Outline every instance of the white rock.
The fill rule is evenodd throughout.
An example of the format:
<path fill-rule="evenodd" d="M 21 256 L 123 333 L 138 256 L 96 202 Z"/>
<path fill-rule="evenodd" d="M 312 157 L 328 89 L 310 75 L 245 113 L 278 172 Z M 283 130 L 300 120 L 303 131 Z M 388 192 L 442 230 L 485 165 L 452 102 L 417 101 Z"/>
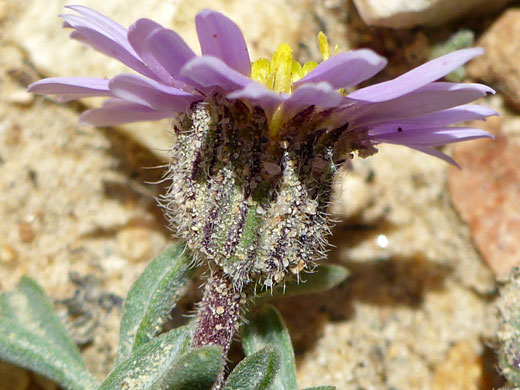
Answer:
<path fill-rule="evenodd" d="M 17 90 L 8 95 L 7 99 L 9 103 L 18 104 L 18 105 L 27 106 L 31 104 L 34 100 L 34 95 L 30 93 L 26 92 L 26 90 Z"/>
<path fill-rule="evenodd" d="M 480 14 L 501 8 L 511 0 L 354 0 L 355 5 L 363 20 L 369 25 L 381 26 L 395 28 L 403 28 L 421 25 L 435 26 L 469 13 L 476 14 Z"/>

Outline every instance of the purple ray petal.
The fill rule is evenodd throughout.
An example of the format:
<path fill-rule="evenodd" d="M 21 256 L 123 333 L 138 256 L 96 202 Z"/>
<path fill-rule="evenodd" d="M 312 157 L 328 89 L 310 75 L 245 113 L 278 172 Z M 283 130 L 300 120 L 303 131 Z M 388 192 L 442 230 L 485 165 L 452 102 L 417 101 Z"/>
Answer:
<path fill-rule="evenodd" d="M 338 54 L 321 63 L 307 75 L 295 83 L 295 85 L 300 85 L 304 83 L 311 82 L 327 81 L 335 89 L 350 87 L 355 85 L 373 76 L 383 69 L 388 61 L 371 50 L 365 49 L 352 51 Z"/>
<path fill-rule="evenodd" d="M 498 112 L 488 107 L 479 105 L 465 105 L 435 112 L 427 115 L 409 119 L 403 119 L 391 122 L 385 122 L 370 129 L 370 133 L 374 135 L 376 134 L 394 131 L 399 128 L 404 131 L 416 128 L 428 128 L 437 127 L 454 124 L 460 122 L 472 120 L 484 120 L 486 117 L 498 115 Z"/>
<path fill-rule="evenodd" d="M 354 104 L 347 108 L 339 117 L 344 116 L 347 121 L 355 123 L 358 126 L 366 126 L 370 124 L 393 121 L 408 118 L 413 118 L 471 102 L 490 93 L 495 93 L 492 89 L 486 86 L 479 84 L 462 84 L 456 83 L 436 82 L 423 87 L 411 93 L 392 100 L 375 103 L 368 103 Z"/>
<path fill-rule="evenodd" d="M 56 77 L 43 79 L 29 85 L 28 88 L 28 92 L 47 95 L 54 94 L 60 95 L 60 100 L 65 101 L 77 99 L 84 97 L 101 96 L 112 96 L 112 94 L 108 88 L 108 80 L 96 78 L 84 77 Z"/>
<path fill-rule="evenodd" d="M 190 80 L 194 84 L 206 89 L 215 87 L 219 87 L 228 93 L 243 88 L 253 81 L 251 79 L 232 69 L 219 59 L 215 57 L 207 56 L 203 57 L 197 57 L 189 61 L 181 70 L 181 75 Z"/>
<path fill-rule="evenodd" d="M 153 80 L 147 79 L 131 74 L 123 74 L 117 76 L 110 80 L 109 85 L 110 91 L 116 96 L 127 101 L 145 106 L 158 111 L 163 111 L 172 113 L 186 110 L 193 101 L 202 100 L 201 96 L 192 94 L 179 89 L 162 84 Z"/>
<path fill-rule="evenodd" d="M 451 157 L 444 153 L 434 148 L 430 147 L 419 146 L 413 145 L 406 145 L 410 148 L 421 152 L 438 158 L 458 168 L 459 169 L 461 169 L 460 165 Z"/>
<path fill-rule="evenodd" d="M 217 57 L 233 69 L 248 77 L 250 76 L 251 70 L 251 63 L 246 42 L 240 29 L 234 22 L 222 14 L 211 10 L 205 9 L 197 14 L 195 19 L 197 32 L 201 48 L 202 55 L 207 55 Z"/>
<path fill-rule="evenodd" d="M 149 19 L 143 19 L 145 18 L 137 20 L 129 29 L 128 34 L 128 41 L 132 47 L 149 69 L 157 75 L 159 80 L 167 84 L 174 84 L 174 79 L 170 74 L 157 60 L 151 51 L 148 43 L 148 39 L 153 32 L 163 28 L 161 25 Z"/>
<path fill-rule="evenodd" d="M 432 128 L 397 131 L 374 135 L 372 136 L 369 130 L 369 138 L 376 142 L 392 143 L 405 145 L 428 146 L 436 146 L 456 142 L 486 137 L 493 138 L 491 134 L 481 129 L 465 127 L 442 127 L 433 129 Z"/>
<path fill-rule="evenodd" d="M 225 96 L 229 99 L 244 99 L 263 108 L 268 116 L 272 115 L 283 100 L 278 94 L 255 82 L 251 82 L 243 88 L 235 91 Z"/>
<path fill-rule="evenodd" d="M 92 109 L 84 112 L 79 119 L 80 125 L 103 126 L 112 126 L 131 122 L 150 121 L 154 121 L 166 118 L 171 117 L 171 112 L 157 111 L 138 104 L 132 103 L 118 99 L 110 99 L 105 102 L 102 108 Z"/>
<path fill-rule="evenodd" d="M 182 67 L 190 60 L 196 57 L 196 55 L 180 36 L 175 32 L 169 29 L 161 28 L 151 33 L 148 39 L 148 44 L 150 52 L 156 59 L 159 64 L 163 66 L 170 75 L 176 80 L 185 81 L 185 80 L 180 74 Z"/>
<path fill-rule="evenodd" d="M 310 106 L 315 106 L 325 108 L 329 108 L 336 107 L 344 100 L 344 96 L 335 91 L 335 90 L 327 81 L 314 84 L 305 84 L 298 88 L 283 104 L 283 115 L 286 120 L 299 112 Z"/>
<path fill-rule="evenodd" d="M 158 77 L 147 68 L 130 45 L 126 37 L 121 37 L 108 32 L 99 28 L 89 21 L 76 15 L 65 15 L 61 15 L 68 25 L 76 30 L 71 33 L 71 37 L 91 46 L 95 49 L 110 57 L 114 58 L 131 68 L 148 77 L 154 78 Z"/>
<path fill-rule="evenodd" d="M 348 96 L 354 99 L 363 100 L 371 102 L 382 102 L 400 97 L 443 77 L 459 67 L 476 56 L 483 53 L 483 48 L 470 48 L 456 51 L 430 61 L 392 80 L 366 87 L 352 93 Z"/>
<path fill-rule="evenodd" d="M 94 31 L 122 47 L 125 51 L 129 52 L 132 56 L 137 57 L 137 55 L 127 40 L 127 33 L 126 28 L 124 34 L 115 33 L 113 28 L 105 26 L 104 24 L 98 24 L 93 20 L 76 15 L 70 14 L 63 14 L 59 16 L 64 20 L 64 27 L 76 29 L 81 33 L 83 31 Z"/>
<path fill-rule="evenodd" d="M 126 40 L 127 30 L 122 26 L 120 24 L 96 11 L 87 7 L 78 5 L 68 5 L 64 7 L 70 9 L 85 17 L 85 21 L 89 23 L 92 27 L 96 26 L 97 28 L 106 32 L 108 36 L 112 37 L 115 41 L 122 41 L 122 42 Z"/>

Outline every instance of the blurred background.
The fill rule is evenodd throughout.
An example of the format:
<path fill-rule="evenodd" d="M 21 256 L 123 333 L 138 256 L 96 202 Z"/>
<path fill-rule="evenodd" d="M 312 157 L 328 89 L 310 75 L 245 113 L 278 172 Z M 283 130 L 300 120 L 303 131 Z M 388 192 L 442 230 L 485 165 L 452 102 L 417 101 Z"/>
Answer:
<path fill-rule="evenodd" d="M 501 116 L 476 124 L 495 134 L 496 141 L 483 140 L 446 148 L 464 169 L 458 170 L 437 159 L 400 147 L 385 145 L 374 158 L 356 159 L 339 176 L 331 212 L 336 219 L 329 261 L 346 265 L 352 274 L 341 286 L 324 295 L 283 299 L 277 303 L 288 324 L 297 352 L 299 382 L 302 388 L 327 383 L 341 390 L 365 389 L 484 390 L 500 387 L 503 381 L 496 369 L 497 314 L 494 304 L 499 283 L 520 258 L 520 117 L 516 110 L 520 109 L 520 12 L 519 3 L 505 0 L 218 0 L 153 0 L 129 2 L 121 0 L 78 0 L 73 3 L 89 6 L 127 26 L 145 16 L 177 31 L 197 51 L 194 15 L 207 6 L 226 14 L 240 26 L 249 45 L 251 58 L 269 57 L 279 43 L 289 42 L 300 61 L 320 60 L 316 36 L 322 30 L 340 50 L 368 47 L 389 59 L 389 66 L 369 82 L 385 81 L 444 53 L 470 46 L 485 47 L 485 54 L 448 77 L 452 81 L 485 82 L 498 91 L 483 102 L 499 111 Z M 22 274 L 28 274 L 44 287 L 82 351 L 90 368 L 101 378 L 109 371 L 115 354 L 122 301 L 128 289 L 150 259 L 173 241 L 154 198 L 165 190 L 165 183 L 149 184 L 160 180 L 173 138 L 168 121 L 129 125 L 114 129 L 78 128 L 78 113 L 100 102 L 96 99 L 66 104 L 25 93 L 27 84 L 47 76 L 87 76 L 110 77 L 126 69 L 120 64 L 69 38 L 58 17 L 68 0 L 0 0 L 0 289 L 12 289 Z M 0 361 L 0 390 L 56 389 L 50 381 Z M 173 317 L 189 313 L 199 292 L 195 286 Z"/>

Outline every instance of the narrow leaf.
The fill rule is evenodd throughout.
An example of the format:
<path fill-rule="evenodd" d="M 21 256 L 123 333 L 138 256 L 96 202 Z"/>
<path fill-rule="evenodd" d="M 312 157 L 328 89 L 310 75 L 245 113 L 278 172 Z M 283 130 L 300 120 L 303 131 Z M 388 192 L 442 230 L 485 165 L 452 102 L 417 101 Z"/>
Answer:
<path fill-rule="evenodd" d="M 263 309 L 251 317 L 248 323 L 243 327 L 242 340 L 244 350 L 247 356 L 249 356 L 265 347 L 270 346 L 275 347 L 280 357 L 280 370 L 274 381 L 272 388 L 274 390 L 297 390 L 296 371 L 295 357 L 289 333 L 278 312 L 272 305 L 266 305 Z"/>
<path fill-rule="evenodd" d="M 49 301 L 40 287 L 33 280 L 26 276 L 23 276 L 14 290 L 1 294 L 0 313 L 18 324 L 28 331 L 44 339 L 53 344 L 70 358 L 74 360 L 80 365 L 84 367 L 83 361 L 78 348 L 75 344 L 68 336 L 65 328 L 55 313 L 53 306 Z"/>
<path fill-rule="evenodd" d="M 116 359 L 116 365 L 128 358 L 136 348 L 149 341 L 157 335 L 171 310 L 175 306 L 176 302 L 184 293 L 193 271 L 190 266 L 191 260 L 191 254 L 184 243 L 179 243 L 167 249 L 152 260 L 143 273 L 132 286 L 129 292 L 124 304 L 120 330 L 120 342 Z"/>
<path fill-rule="evenodd" d="M 277 351 L 272 347 L 265 347 L 259 351 L 250 355 L 241 361 L 230 374 L 226 382 L 224 390 L 270 390 L 280 368 L 280 358 Z"/>
<path fill-rule="evenodd" d="M 14 320 L 1 315 L 0 320 L 0 360 L 4 360 L 39 373 L 55 381 L 65 388 L 71 390 L 91 390 L 96 389 L 98 385 L 96 380 L 91 374 L 86 371 L 83 363 L 71 358 L 70 354 L 52 339 L 47 339 L 39 335 L 24 328 Z"/>
<path fill-rule="evenodd" d="M 217 379 L 222 366 L 222 349 L 216 346 L 206 346 L 189 351 L 178 360 L 174 366 L 169 372 L 163 386 L 161 389 L 182 390 L 210 390 Z"/>
<path fill-rule="evenodd" d="M 319 293 L 334 288 L 346 279 L 349 274 L 348 270 L 343 266 L 330 264 L 319 265 L 317 272 L 301 274 L 302 278 L 301 280 L 292 280 L 274 290 L 272 296 L 270 290 L 266 291 L 257 292 L 257 298 L 262 299 L 268 299 L 274 296 L 289 296 Z"/>
<path fill-rule="evenodd" d="M 143 390 L 164 390 L 169 388 L 164 386 L 165 382 L 169 373 L 176 360 L 188 349 L 190 340 L 190 331 L 186 326 L 178 328 L 152 339 L 152 340 L 136 349 L 129 358 L 119 364 L 108 376 L 99 389 L 104 390 L 136 389 Z"/>

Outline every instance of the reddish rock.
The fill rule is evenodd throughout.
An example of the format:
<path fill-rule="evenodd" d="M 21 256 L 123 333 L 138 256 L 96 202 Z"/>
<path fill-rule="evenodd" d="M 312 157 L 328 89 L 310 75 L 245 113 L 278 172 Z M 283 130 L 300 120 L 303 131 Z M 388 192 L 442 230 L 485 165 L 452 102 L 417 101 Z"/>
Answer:
<path fill-rule="evenodd" d="M 19 230 L 19 234 L 20 240 L 24 243 L 29 243 L 33 241 L 35 237 L 35 233 L 33 228 L 30 224 L 26 223 L 22 223 L 18 225 Z"/>
<path fill-rule="evenodd" d="M 463 219 L 469 224 L 474 242 L 492 271 L 496 274 L 506 273 L 514 266 L 520 264 L 520 147 L 501 133 L 497 132 L 495 141 L 481 140 L 456 145 L 453 156 L 462 167 L 462 171 L 455 168 L 450 169 L 448 181 L 451 198 L 453 203 Z"/>
<path fill-rule="evenodd" d="M 516 8 L 511 8 L 504 13 L 501 17 L 497 19 L 487 32 L 481 38 L 476 45 L 485 49 L 485 54 L 472 61 L 467 68 L 468 74 L 473 78 L 481 80 L 493 86 L 503 93 L 509 104 L 516 109 L 520 111 L 520 9 Z"/>

